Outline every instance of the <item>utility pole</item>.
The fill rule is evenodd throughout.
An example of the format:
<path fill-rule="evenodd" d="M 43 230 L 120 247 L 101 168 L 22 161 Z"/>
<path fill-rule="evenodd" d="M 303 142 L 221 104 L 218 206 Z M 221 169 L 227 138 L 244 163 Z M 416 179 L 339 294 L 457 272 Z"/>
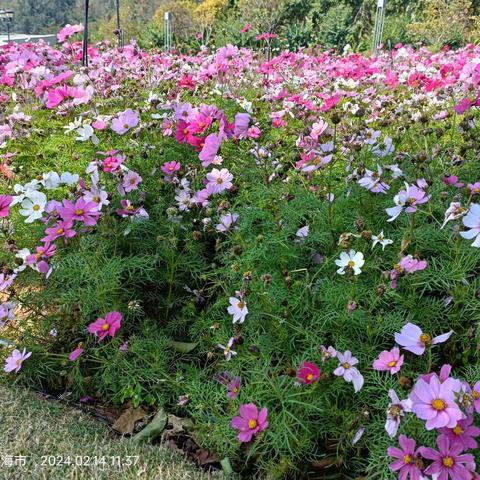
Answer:
<path fill-rule="evenodd" d="M 118 44 L 121 48 L 124 45 L 123 32 L 121 28 L 120 17 L 120 0 L 116 0 L 116 14 L 117 26 L 116 33 L 118 37 Z"/>

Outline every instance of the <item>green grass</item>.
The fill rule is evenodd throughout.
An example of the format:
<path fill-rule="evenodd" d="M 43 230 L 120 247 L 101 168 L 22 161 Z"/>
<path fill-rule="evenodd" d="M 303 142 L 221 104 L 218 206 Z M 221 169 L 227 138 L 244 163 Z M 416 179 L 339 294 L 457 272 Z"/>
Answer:
<path fill-rule="evenodd" d="M 94 480 L 112 479 L 133 480 L 145 479 L 178 480 L 206 480 L 214 478 L 223 478 L 222 474 L 212 475 L 202 472 L 173 452 L 158 445 L 138 445 L 126 438 L 120 438 L 109 430 L 107 426 L 97 421 L 80 411 L 61 404 L 49 401 L 31 392 L 21 389 L 0 385 L 0 480 L 34 480 L 38 479 L 53 480 L 83 479 Z M 5 464 L 10 456 L 21 463 L 21 457 L 25 457 L 25 464 L 9 466 Z M 101 461 L 94 462 L 94 457 L 105 460 L 105 466 L 100 465 Z"/>

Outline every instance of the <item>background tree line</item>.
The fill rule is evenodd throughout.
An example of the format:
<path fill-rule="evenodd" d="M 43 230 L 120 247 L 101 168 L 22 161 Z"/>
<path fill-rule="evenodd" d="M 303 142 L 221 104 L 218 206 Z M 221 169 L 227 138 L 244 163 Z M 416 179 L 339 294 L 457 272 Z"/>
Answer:
<path fill-rule="evenodd" d="M 148 48 L 162 47 L 163 41 L 163 15 L 166 10 L 172 12 L 175 41 L 177 45 L 190 48 L 205 44 L 217 46 L 232 43 L 243 45 L 255 45 L 255 35 L 261 32 L 277 33 L 280 38 L 275 41 L 280 47 L 297 48 L 312 45 L 321 45 L 326 48 L 335 48 L 340 50 L 349 44 L 356 50 L 367 50 L 370 45 L 377 0 L 121 0 L 121 17 L 126 39 L 135 38 L 141 46 Z M 444 45 L 457 46 L 470 42 L 477 42 L 480 35 L 480 0 L 387 0 L 387 15 L 383 41 L 388 47 L 397 43 L 412 43 L 419 42 L 439 47 Z M 23 33 L 52 33 L 67 23 L 82 22 L 84 0 L 0 0 L 0 8 L 11 8 L 15 10 L 14 30 Z M 113 32 L 116 28 L 115 11 L 115 0 L 90 0 L 92 39 L 114 38 Z M 251 25 L 250 31 L 241 32 L 244 25 Z"/>

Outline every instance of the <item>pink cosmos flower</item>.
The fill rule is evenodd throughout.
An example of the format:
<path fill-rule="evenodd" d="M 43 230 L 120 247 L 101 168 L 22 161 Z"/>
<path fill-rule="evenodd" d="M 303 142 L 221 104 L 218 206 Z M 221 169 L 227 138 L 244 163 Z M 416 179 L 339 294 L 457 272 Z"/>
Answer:
<path fill-rule="evenodd" d="M 251 29 L 253 27 L 249 24 L 245 24 L 240 31 L 240 33 L 245 33 Z"/>
<path fill-rule="evenodd" d="M 74 204 L 68 199 L 63 200 L 63 207 L 59 209 L 59 213 L 65 222 L 72 221 L 78 221 L 82 222 L 87 226 L 92 226 L 96 225 L 100 214 L 97 204 L 93 202 L 88 202 L 82 198 L 78 198 Z"/>
<path fill-rule="evenodd" d="M 329 359 L 337 356 L 337 352 L 333 346 L 330 346 L 326 347 L 323 345 L 321 345 L 320 348 L 322 362 L 324 362 Z"/>
<path fill-rule="evenodd" d="M 395 333 L 395 341 L 406 350 L 410 351 L 416 355 L 422 355 L 424 352 L 427 346 L 439 344 L 447 341 L 454 331 L 452 331 L 433 338 L 427 333 L 423 333 L 421 329 L 416 325 L 408 322 L 402 329 L 400 333 Z"/>
<path fill-rule="evenodd" d="M 73 25 L 68 24 L 60 30 L 57 35 L 57 38 L 59 42 L 63 42 L 73 35 L 78 32 L 82 32 L 84 29 L 84 25 L 80 24 Z"/>
<path fill-rule="evenodd" d="M 124 191 L 128 193 L 132 191 L 137 189 L 139 184 L 141 183 L 143 179 L 142 178 L 138 173 L 131 170 L 125 175 L 122 185 L 124 190 Z"/>
<path fill-rule="evenodd" d="M 106 314 L 105 318 L 99 318 L 88 326 L 88 332 L 97 335 L 100 341 L 104 339 L 108 335 L 114 337 L 116 333 L 120 328 L 122 319 L 123 318 L 121 312 L 114 311 Z"/>
<path fill-rule="evenodd" d="M 402 258 L 398 264 L 389 272 L 389 276 L 391 281 L 391 288 L 394 289 L 397 287 L 397 281 L 399 277 L 406 274 L 410 274 L 415 272 L 424 270 L 428 265 L 427 260 L 421 260 L 413 258 L 411 254 Z"/>
<path fill-rule="evenodd" d="M 104 172 L 108 172 L 113 173 L 118 171 L 120 167 L 124 160 L 124 158 L 125 157 L 121 156 L 112 155 L 107 157 L 102 161 L 102 168 Z"/>
<path fill-rule="evenodd" d="M 480 381 L 477 381 L 472 390 L 473 401 L 474 405 L 475 411 L 480 414 Z"/>
<path fill-rule="evenodd" d="M 52 227 L 50 227 L 45 230 L 46 236 L 42 238 L 42 242 L 53 242 L 58 238 L 63 237 L 66 244 L 68 240 L 76 235 L 76 231 L 73 228 L 73 221 L 68 221 L 60 220 Z"/>
<path fill-rule="evenodd" d="M 4 194 L 0 195 L 0 218 L 4 218 L 8 216 L 9 214 L 9 207 L 13 200 L 13 197 L 9 195 L 2 195 Z"/>
<path fill-rule="evenodd" d="M 439 433 L 446 435 L 449 439 L 451 444 L 458 442 L 462 445 L 462 450 L 476 449 L 478 446 L 476 439 L 474 438 L 480 436 L 480 428 L 472 425 L 474 419 L 472 415 L 470 415 L 465 419 L 459 420 L 456 426 L 452 428 L 446 428 L 446 427 L 439 429 Z"/>
<path fill-rule="evenodd" d="M 240 416 L 235 416 L 231 422 L 231 427 L 239 431 L 239 433 L 237 437 L 240 442 L 251 442 L 252 437 L 265 430 L 268 426 L 268 419 L 267 421 L 268 412 L 266 407 L 264 407 L 259 411 L 256 405 L 252 403 L 240 405 L 239 410 Z"/>
<path fill-rule="evenodd" d="M 396 436 L 401 420 L 405 413 L 411 412 L 412 403 L 410 399 L 400 400 L 398 396 L 394 390 L 390 388 L 388 394 L 392 402 L 388 405 L 387 412 L 387 419 L 385 425 L 385 429 L 391 439 Z"/>
<path fill-rule="evenodd" d="M 390 470 L 393 472 L 399 472 L 399 479 L 404 480 L 421 480 L 423 477 L 421 468 L 419 466 L 419 453 L 420 449 L 415 449 L 416 445 L 416 441 L 407 437 L 404 435 L 400 435 L 399 439 L 400 449 L 395 447 L 389 447 L 387 450 L 389 456 L 398 459 L 389 465 Z"/>
<path fill-rule="evenodd" d="M 400 355 L 400 351 L 398 347 L 394 347 L 391 351 L 385 351 L 381 352 L 378 358 L 374 361 L 373 366 L 374 369 L 380 371 L 388 371 L 392 374 L 399 372 L 404 362 L 404 356 Z"/>
<path fill-rule="evenodd" d="M 6 325 L 9 322 L 14 319 L 14 315 L 15 313 L 14 311 L 16 307 L 16 303 L 14 302 L 2 302 L 4 303 L 0 303 L 0 329 L 3 329 Z"/>
<path fill-rule="evenodd" d="M 297 371 L 297 375 L 298 381 L 306 385 L 310 385 L 318 380 L 320 376 L 320 369 L 314 364 L 306 361 L 305 360 Z"/>
<path fill-rule="evenodd" d="M 4 370 L 7 373 L 13 372 L 18 373 L 21 368 L 24 361 L 31 356 L 31 352 L 26 352 L 26 349 L 23 349 L 23 352 L 21 352 L 17 349 L 15 349 L 10 356 L 6 358 Z"/>
<path fill-rule="evenodd" d="M 333 371 L 334 375 L 338 376 L 342 376 L 346 382 L 352 382 L 354 387 L 354 391 L 357 392 L 361 389 L 364 383 L 364 378 L 356 367 L 353 366 L 358 363 L 358 359 L 352 356 L 351 352 L 347 350 L 343 353 L 337 352 L 336 356 L 339 362 L 338 367 Z"/>
<path fill-rule="evenodd" d="M 458 176 L 454 175 L 447 175 L 442 178 L 442 182 L 446 185 L 449 186 L 453 186 L 457 188 L 462 188 L 464 185 L 464 183 L 460 182 Z"/>
<path fill-rule="evenodd" d="M 199 155 L 199 159 L 201 160 L 202 166 L 206 167 L 211 164 L 214 160 L 217 154 L 219 149 L 222 142 L 221 136 L 214 133 L 210 133 L 205 139 L 203 147 Z"/>
<path fill-rule="evenodd" d="M 248 133 L 249 124 L 251 119 L 250 115 L 247 113 L 236 113 L 234 121 L 234 134 L 236 138 L 241 139 L 247 137 Z"/>
<path fill-rule="evenodd" d="M 227 385 L 227 397 L 228 397 L 233 400 L 236 399 L 239 393 L 240 388 L 241 384 L 241 377 L 239 376 L 235 376 Z"/>
<path fill-rule="evenodd" d="M 10 287 L 17 276 L 16 274 L 12 274 L 8 275 L 8 274 L 2 272 L 1 274 L 0 272 L 0 292 L 5 290 Z"/>
<path fill-rule="evenodd" d="M 467 187 L 472 195 L 476 195 L 480 194 L 480 182 L 476 182 L 473 184 L 468 184 Z"/>
<path fill-rule="evenodd" d="M 215 229 L 219 232 L 224 233 L 228 232 L 237 221 L 239 217 L 239 215 L 235 213 L 229 213 L 222 215 L 220 218 L 220 223 L 215 226 Z"/>
<path fill-rule="evenodd" d="M 431 378 L 429 383 L 422 379 L 418 379 L 410 395 L 412 403 L 412 411 L 421 419 L 426 421 L 426 429 L 430 430 L 444 427 L 453 428 L 464 416 L 462 412 L 455 401 L 455 393 L 460 391 L 462 386 L 460 381 L 451 377 L 442 383 L 436 376 Z"/>
<path fill-rule="evenodd" d="M 180 170 L 181 166 L 181 164 L 175 161 L 171 161 L 169 162 L 165 162 L 161 167 L 162 172 L 163 172 L 169 176 L 173 175 L 176 171 Z"/>
<path fill-rule="evenodd" d="M 137 126 L 140 120 L 139 114 L 129 108 L 122 112 L 116 117 L 112 119 L 111 127 L 113 131 L 120 135 L 125 134 L 129 129 Z"/>
<path fill-rule="evenodd" d="M 312 139 L 317 140 L 325 131 L 328 127 L 328 123 L 325 120 L 321 119 L 319 121 L 313 124 L 309 135 Z"/>
<path fill-rule="evenodd" d="M 381 175 L 383 174 L 383 169 L 377 164 L 377 171 L 373 171 L 365 168 L 365 172 L 362 178 L 360 178 L 357 182 L 360 186 L 374 193 L 379 193 L 386 194 L 390 188 L 388 184 L 382 181 Z"/>
<path fill-rule="evenodd" d="M 208 182 L 206 186 L 209 192 L 213 194 L 220 193 L 233 187 L 233 183 L 232 185 L 233 176 L 228 170 L 224 168 L 220 170 L 215 168 L 205 176 Z"/>
<path fill-rule="evenodd" d="M 434 475 L 440 480 L 466 480 L 472 478 L 471 472 L 468 467 L 475 464 L 474 456 L 470 454 L 461 454 L 463 448 L 461 443 L 451 443 L 448 436 L 444 435 L 440 435 L 437 440 L 438 451 L 427 447 L 420 447 L 419 452 L 424 458 L 434 461 L 426 469 L 424 473 L 427 475 Z"/>
<path fill-rule="evenodd" d="M 387 221 L 391 222 L 399 216 L 404 209 L 406 213 L 412 213 L 416 212 L 418 206 L 425 203 L 429 200 L 429 197 L 423 189 L 418 186 L 423 184 L 422 180 L 417 180 L 417 185 L 407 185 L 405 190 L 400 190 L 398 194 L 394 198 L 395 207 L 387 208 L 386 211 L 390 217 Z"/>
<path fill-rule="evenodd" d="M 36 265 L 38 269 L 41 273 L 47 273 L 49 270 L 49 266 L 47 260 L 55 254 L 56 250 L 56 245 L 49 242 L 45 242 L 43 246 L 36 247 L 36 253 L 31 254 L 26 257 L 26 263 L 29 265 Z"/>
<path fill-rule="evenodd" d="M 73 362 L 74 361 L 83 353 L 84 349 L 80 346 L 79 346 L 71 352 L 68 358 L 69 358 L 69 360 Z"/>

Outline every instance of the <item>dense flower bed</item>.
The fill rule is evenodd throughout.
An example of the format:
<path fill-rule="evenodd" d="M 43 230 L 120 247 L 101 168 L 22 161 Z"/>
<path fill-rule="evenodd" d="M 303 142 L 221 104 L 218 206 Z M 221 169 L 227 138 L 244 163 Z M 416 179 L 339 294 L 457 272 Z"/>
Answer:
<path fill-rule="evenodd" d="M 0 50 L 0 130 L 2 193 L 0 203 L 2 250 L 0 325 L 7 378 L 90 402 L 160 406 L 194 420 L 193 438 L 252 479 L 264 471 L 275 477 L 323 474 L 336 478 L 405 478 L 474 479 L 480 405 L 480 367 L 478 363 L 480 238 L 480 171 L 477 115 L 480 47 L 434 53 L 402 47 L 376 58 L 316 51 L 284 52 L 267 61 L 261 53 L 229 46 L 191 56 L 141 52 L 133 44 L 118 50 L 105 43 L 90 47 L 90 68 L 80 68 L 81 44 L 67 40 L 76 29 L 62 32 L 60 49 L 40 44 L 10 45 Z"/>

